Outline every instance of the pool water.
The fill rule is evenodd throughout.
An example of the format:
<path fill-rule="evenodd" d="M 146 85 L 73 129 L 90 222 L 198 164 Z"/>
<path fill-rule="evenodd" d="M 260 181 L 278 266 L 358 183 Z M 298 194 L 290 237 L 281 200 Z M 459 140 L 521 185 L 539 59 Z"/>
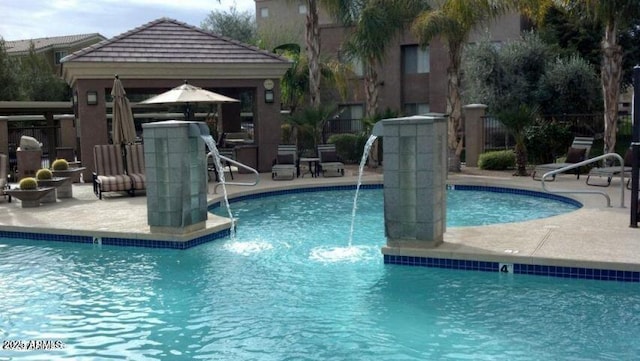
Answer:
<path fill-rule="evenodd" d="M 353 248 L 346 247 L 351 210 L 348 192 L 327 198 L 327 193 L 302 194 L 300 202 L 277 197 L 231 204 L 240 222 L 235 239 L 220 240 L 182 251 L 0 239 L 0 336 L 4 340 L 62 339 L 66 348 L 54 351 L 9 352 L 0 349 L 0 357 L 27 360 L 54 359 L 91 360 L 113 358 L 137 360 L 167 359 L 246 360 L 542 360 L 616 360 L 635 359 L 640 352 L 640 344 L 632 340 L 640 331 L 640 285 L 634 284 L 385 265 L 379 250 L 385 240 L 372 225 L 382 222 L 379 206 L 368 207 L 366 199 L 359 208 Z M 364 191 L 361 198 L 376 197 L 376 191 Z"/>

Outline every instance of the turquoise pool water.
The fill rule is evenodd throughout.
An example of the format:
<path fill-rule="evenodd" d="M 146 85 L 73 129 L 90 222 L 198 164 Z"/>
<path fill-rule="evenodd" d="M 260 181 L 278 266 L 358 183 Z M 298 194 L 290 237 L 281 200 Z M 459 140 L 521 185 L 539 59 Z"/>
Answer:
<path fill-rule="evenodd" d="M 0 239 L 0 335 L 3 340 L 61 340 L 66 348 L 54 351 L 9 352 L 0 349 L 0 358 L 27 360 L 57 359 L 92 360 L 115 358 L 137 360 L 447 360 L 632 360 L 640 353 L 640 344 L 632 340 L 640 331 L 640 284 L 559 279 L 530 276 L 384 265 L 379 249 L 385 242 L 373 225 L 381 222 L 380 206 L 366 198 L 376 198 L 376 191 L 364 191 L 359 209 L 353 250 L 346 247 L 352 199 L 341 192 L 327 201 L 326 193 L 302 194 L 302 202 L 289 202 L 277 197 L 231 204 L 240 222 L 235 240 L 224 239 L 182 251 L 11 240 Z"/>

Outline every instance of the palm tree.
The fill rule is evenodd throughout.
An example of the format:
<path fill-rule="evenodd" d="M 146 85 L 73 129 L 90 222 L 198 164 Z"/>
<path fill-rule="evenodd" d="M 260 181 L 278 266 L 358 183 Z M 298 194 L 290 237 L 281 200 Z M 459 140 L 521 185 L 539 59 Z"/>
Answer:
<path fill-rule="evenodd" d="M 280 45 L 273 49 L 273 52 L 292 60 L 292 65 L 285 73 L 281 79 L 281 84 L 282 102 L 284 107 L 294 113 L 303 100 L 308 89 L 309 81 L 308 64 L 307 58 L 302 55 L 298 44 L 292 43 L 289 43 Z"/>
<path fill-rule="evenodd" d="M 526 166 L 527 164 L 527 151 L 525 141 L 525 130 L 530 126 L 534 124 L 539 114 L 539 109 L 536 107 L 532 107 L 526 104 L 512 104 L 509 108 L 501 109 L 496 115 L 500 121 L 510 133 L 514 136 L 515 142 L 516 168 L 516 173 L 513 175 L 522 176 L 527 176 L 528 174 Z"/>
<path fill-rule="evenodd" d="M 425 11 L 419 14 L 412 26 L 412 30 L 418 39 L 421 46 L 426 47 L 435 37 L 440 37 L 445 43 L 448 48 L 449 64 L 447 70 L 448 89 L 447 94 L 448 133 L 449 170 L 460 172 L 460 155 L 463 149 L 462 116 L 462 106 L 460 90 L 461 82 L 460 70 L 463 50 L 471 31 L 479 25 L 486 23 L 505 13 L 509 9 L 508 4 L 511 2 L 496 0 L 440 0 L 433 10 Z"/>
<path fill-rule="evenodd" d="M 348 57 L 361 60 L 364 71 L 364 84 L 366 105 L 365 116 L 370 118 L 375 117 L 378 112 L 378 94 L 379 90 L 378 69 L 382 67 L 387 47 L 391 41 L 417 13 L 429 7 L 426 1 L 416 0 L 369 0 L 365 1 L 353 1 L 350 10 L 343 14 L 341 19 L 344 24 L 353 28 L 352 32 L 345 42 L 344 47 L 345 53 Z"/>
<path fill-rule="evenodd" d="M 322 5 L 325 10 L 331 15 L 343 23 L 346 23 L 356 18 L 354 11 L 363 8 L 363 4 L 367 2 L 366 0 L 306 0 L 307 6 L 307 12 L 305 22 L 305 42 L 308 61 L 310 103 L 312 107 L 317 108 L 321 105 L 320 96 L 320 87 L 321 75 L 320 56 L 321 48 L 319 22 L 319 6 Z M 403 2 L 398 2 L 399 8 L 404 7 Z M 384 4 L 384 0 L 380 2 Z"/>
<path fill-rule="evenodd" d="M 317 108 L 320 106 L 320 65 L 319 67 L 321 45 L 319 32 L 318 9 L 318 0 L 307 0 L 307 10 L 305 26 L 305 41 L 308 61 L 310 102 L 312 107 Z"/>

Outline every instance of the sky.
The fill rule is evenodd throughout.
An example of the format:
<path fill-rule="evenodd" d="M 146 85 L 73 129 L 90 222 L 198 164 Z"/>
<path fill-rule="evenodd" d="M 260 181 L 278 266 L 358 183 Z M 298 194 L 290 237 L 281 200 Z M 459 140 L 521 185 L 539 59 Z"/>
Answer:
<path fill-rule="evenodd" d="M 99 33 L 107 38 L 110 38 L 162 17 L 167 17 L 198 27 L 211 11 L 229 11 L 234 5 L 239 12 L 255 12 L 254 0 L 64 0 L 1 0 L 0 5 L 0 12 L 3 16 L 0 25 L 0 35 L 5 41 L 33 39 L 45 37 L 95 33 Z"/>

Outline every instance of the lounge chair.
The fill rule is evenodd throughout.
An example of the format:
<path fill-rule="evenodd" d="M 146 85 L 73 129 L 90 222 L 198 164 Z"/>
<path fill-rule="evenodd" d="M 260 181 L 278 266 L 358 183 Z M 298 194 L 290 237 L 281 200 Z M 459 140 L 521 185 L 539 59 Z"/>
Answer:
<path fill-rule="evenodd" d="M 338 176 L 344 176 L 344 164 L 341 159 L 337 154 L 335 144 L 322 144 L 318 146 L 318 155 L 320 159 L 320 169 L 324 177 L 328 173 L 326 172 L 333 173 Z"/>
<path fill-rule="evenodd" d="M 10 194 L 6 193 L 6 192 L 10 187 L 8 183 L 8 179 L 7 175 L 8 169 L 8 162 L 9 160 L 7 154 L 0 154 L 0 190 L 2 195 L 10 203 L 12 199 Z"/>
<path fill-rule="evenodd" d="M 104 192 L 120 192 L 125 191 L 132 195 L 132 181 L 125 171 L 121 145 L 108 144 L 110 145 L 96 145 L 94 148 L 94 157 L 95 171 L 93 174 L 93 182 L 94 192 L 100 200 Z"/>
<path fill-rule="evenodd" d="M 632 148 L 628 148 L 624 156 L 624 161 L 622 171 L 620 166 L 612 166 L 592 168 L 589 172 L 587 176 L 586 183 L 588 185 L 595 186 L 608 187 L 614 177 L 620 177 L 622 174 L 627 180 L 627 187 L 630 183 L 632 167 L 632 161 L 633 153 Z M 596 183 L 590 182 L 591 177 L 600 177 L 598 178 L 607 177 L 606 183 Z"/>
<path fill-rule="evenodd" d="M 590 150 L 593 144 L 594 138 L 592 137 L 575 137 L 572 144 L 568 150 L 566 158 L 564 162 L 543 164 L 536 166 L 532 174 L 532 178 L 536 180 L 541 180 L 543 175 L 548 172 L 555 170 L 577 163 L 581 162 L 589 158 Z M 580 172 L 579 167 L 573 170 L 579 180 Z M 552 178 L 555 179 L 555 174 Z"/>
<path fill-rule="evenodd" d="M 131 178 L 132 184 L 132 192 L 138 190 L 145 190 L 146 188 L 145 161 L 144 163 L 144 149 L 142 144 L 130 144 L 126 145 L 125 144 L 126 170 L 127 175 Z"/>
<path fill-rule="evenodd" d="M 298 158 L 296 145 L 278 145 L 277 155 L 273 162 L 272 169 L 272 179 L 281 179 L 285 178 L 289 179 L 293 179 L 297 177 L 299 170 Z"/>

